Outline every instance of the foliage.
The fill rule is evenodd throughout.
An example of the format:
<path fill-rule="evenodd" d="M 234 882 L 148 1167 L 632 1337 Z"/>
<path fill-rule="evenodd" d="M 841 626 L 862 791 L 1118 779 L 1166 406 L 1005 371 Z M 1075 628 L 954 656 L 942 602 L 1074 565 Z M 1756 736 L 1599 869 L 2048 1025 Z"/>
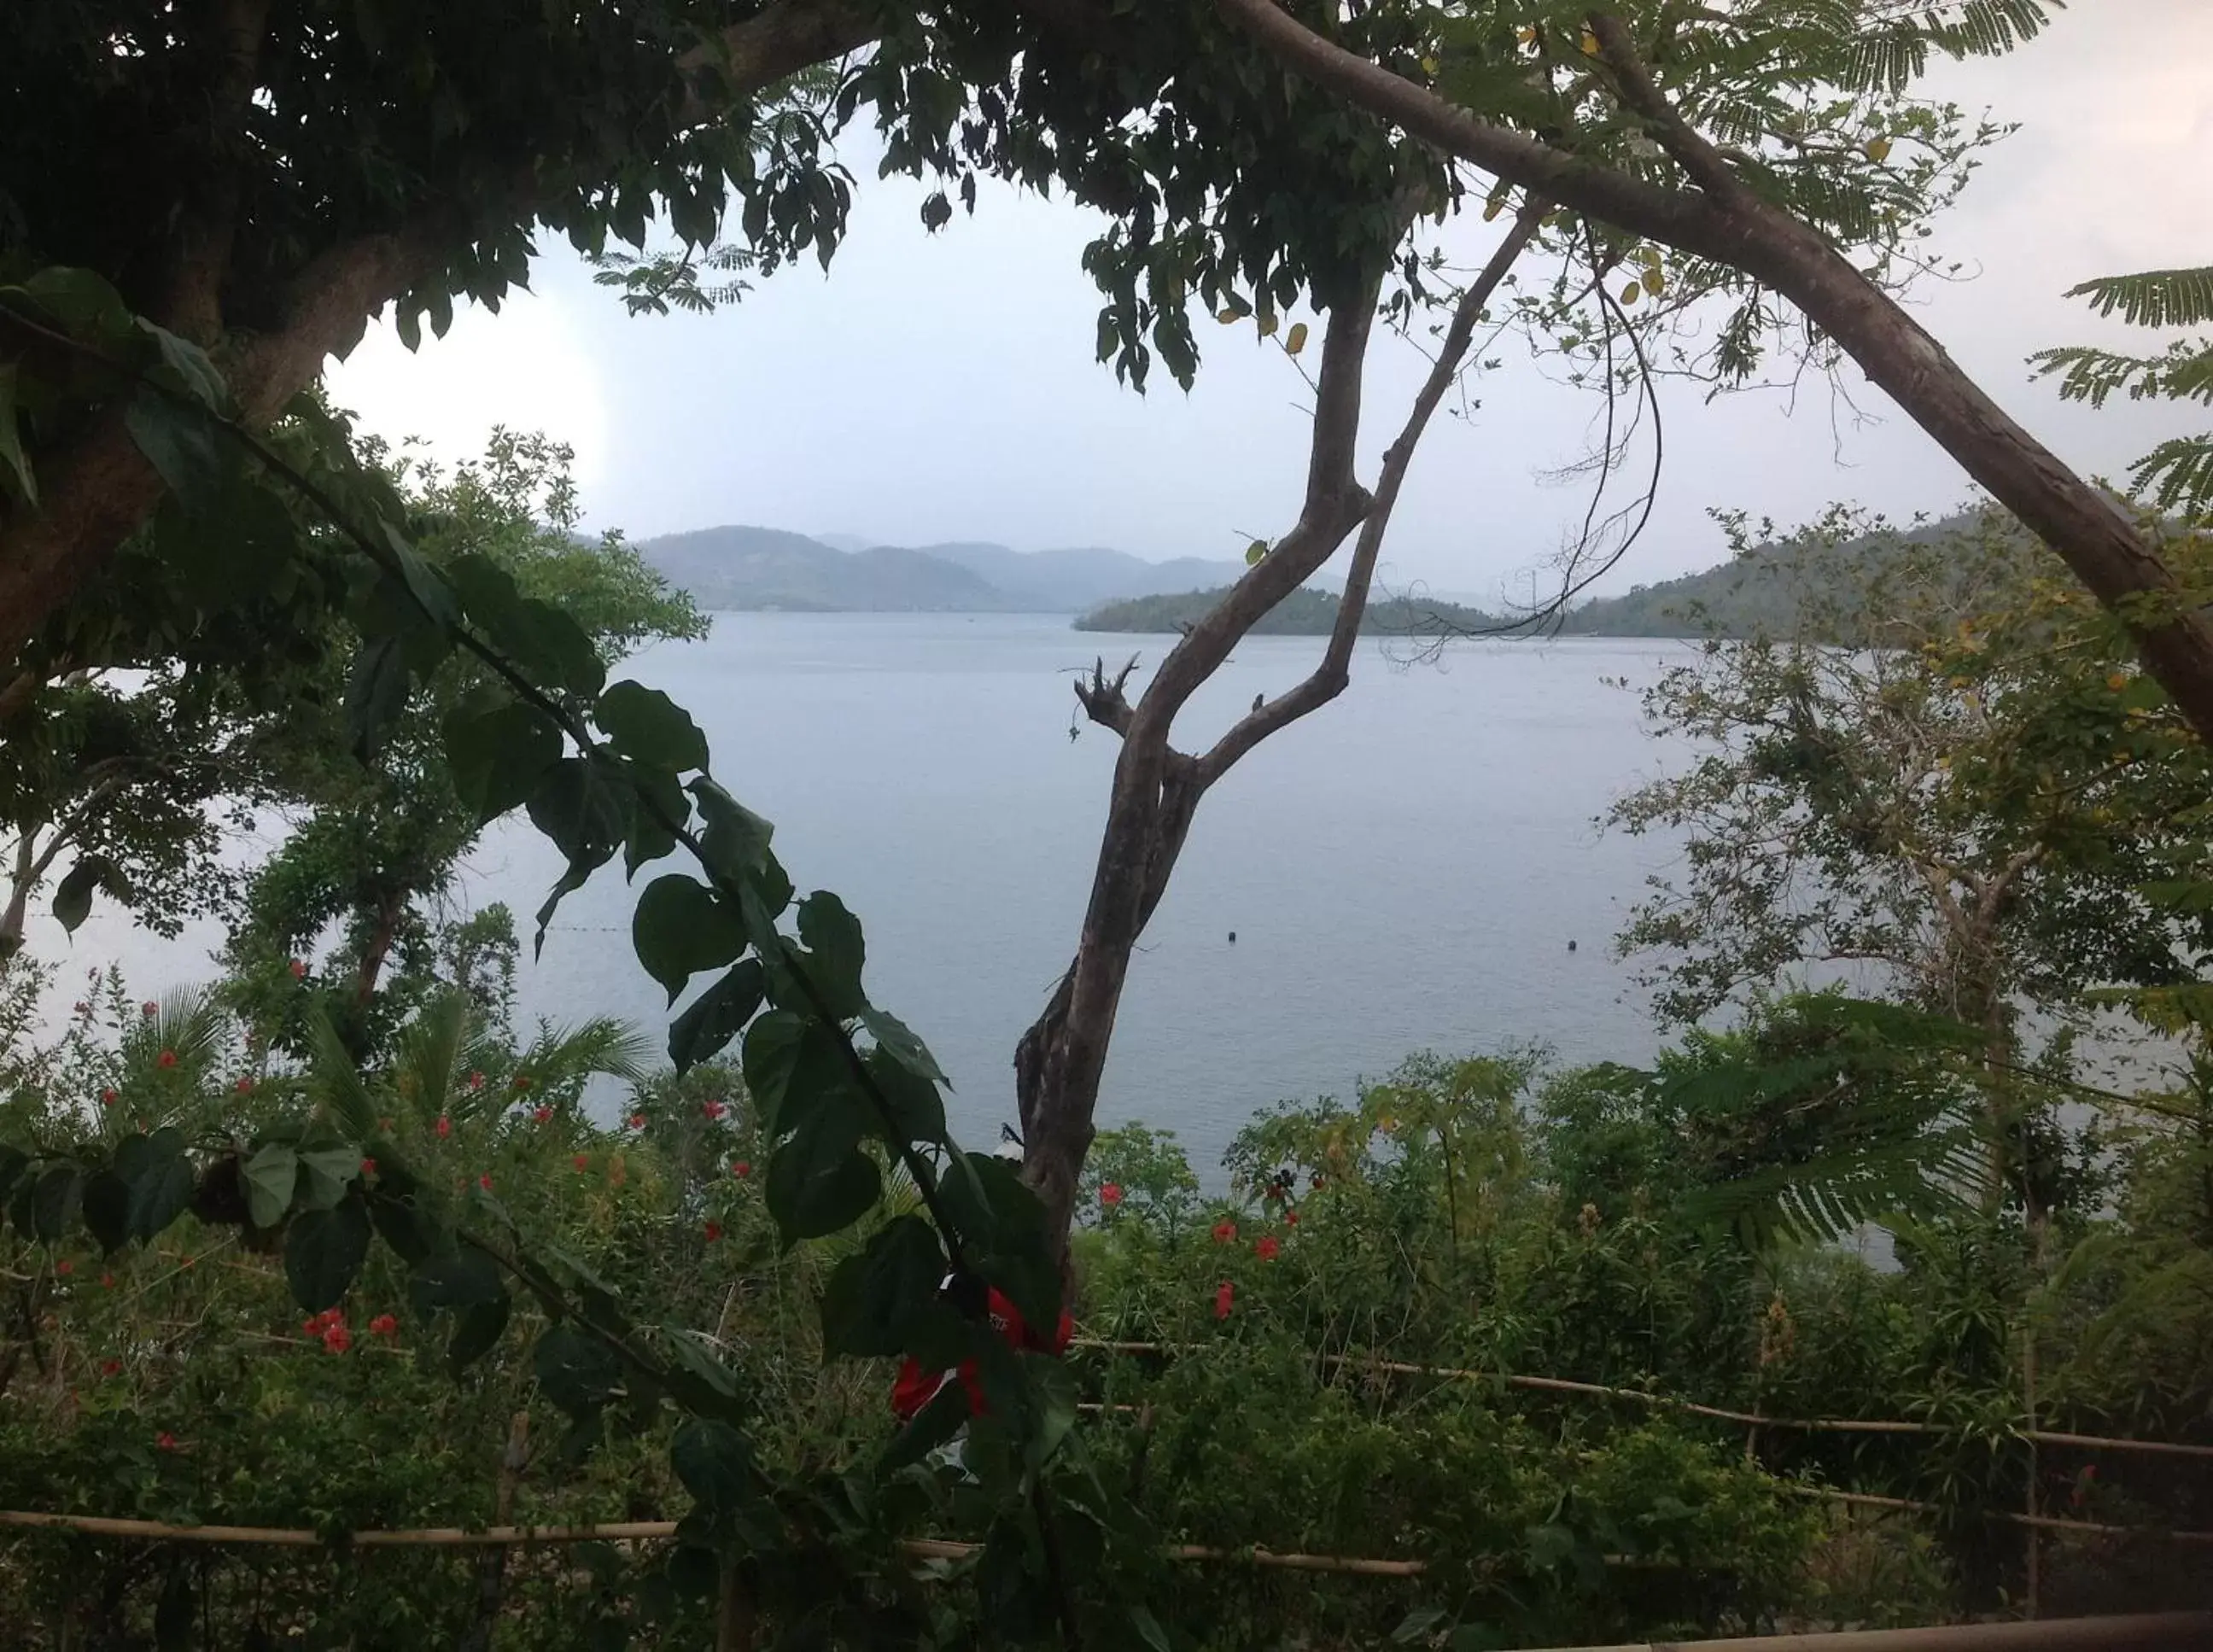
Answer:
<path fill-rule="evenodd" d="M 2124 392 L 2132 400 L 2161 399 L 2213 404 L 2213 337 L 2175 340 L 2158 357 L 2137 357 L 2083 345 L 2042 351 L 2032 358 L 2042 375 L 2060 375 L 2062 398 L 2101 407 L 2112 394 Z M 2068 296 L 2085 298 L 2101 317 L 2116 314 L 2131 326 L 2171 329 L 2213 322 L 2213 265 L 2098 278 L 2070 289 Z M 2162 442 L 2132 467 L 2131 485 L 2149 496 L 2160 509 L 2200 520 L 2213 511 L 2213 434 L 2176 436 Z"/>
<path fill-rule="evenodd" d="M 460 795 L 447 752 L 446 726 L 483 698 L 493 680 L 479 661 L 447 660 L 381 735 L 366 767 L 346 734 L 346 650 L 335 631 L 321 667 L 298 686 L 274 770 L 291 829 L 282 845 L 254 870 L 231 917 L 228 956 L 254 1009 L 259 1037 L 298 1052 L 308 1033 L 294 985 L 296 960 L 322 991 L 314 1001 L 357 1051 L 373 1047 L 417 1009 L 442 970 L 482 991 L 512 939 L 492 913 L 462 926 L 437 923 L 430 909 L 449 892 L 457 866 L 493 814 L 482 796 Z M 603 669 L 651 640 L 704 636 L 707 622 L 614 534 L 595 544 L 580 539 L 569 450 L 538 436 L 496 431 L 481 464 L 464 464 L 449 475 L 409 460 L 393 465 L 426 564 L 497 569 L 527 599 L 550 604 L 581 627 Z"/>
<path fill-rule="evenodd" d="M 1661 880 L 1623 934 L 1621 950 L 1655 958 L 1658 1008 L 1670 1021 L 1688 1021 L 1802 965 L 1871 971 L 1913 1004 L 1989 1030 L 1999 1060 L 2009 1060 L 2023 1004 L 2064 1021 L 2079 1016 L 2082 991 L 2118 982 L 2179 982 L 2207 939 L 2192 916 L 2161 907 L 2146 888 L 2201 852 L 2203 813 L 2192 796 L 2198 749 L 2158 688 L 2134 668 L 2127 643 L 1999 514 L 1985 510 L 1966 528 L 1917 545 L 1894 540 L 1854 612 L 1806 612 L 1794 636 L 1707 643 L 1697 662 L 1671 669 L 1645 697 L 1654 728 L 1690 739 L 1699 753 L 1686 771 L 1637 789 L 1613 807 L 1608 821 L 1629 832 L 1687 832 L 1683 881 Z M 1846 515 L 1798 536 L 1810 548 L 1856 535 L 1861 523 Z"/>

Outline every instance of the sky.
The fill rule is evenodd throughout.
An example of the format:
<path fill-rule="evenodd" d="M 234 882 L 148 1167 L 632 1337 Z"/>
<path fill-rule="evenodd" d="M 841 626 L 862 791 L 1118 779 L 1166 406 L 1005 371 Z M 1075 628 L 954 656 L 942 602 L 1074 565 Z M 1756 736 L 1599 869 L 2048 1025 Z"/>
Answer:
<path fill-rule="evenodd" d="M 479 451 L 494 425 L 542 430 L 574 446 L 588 523 L 639 537 L 732 522 L 909 545 L 986 539 L 1026 550 L 1105 544 L 1146 557 L 1230 557 L 1295 521 L 1305 464 L 1306 390 L 1292 363 L 1245 328 L 1206 327 L 1199 379 L 1187 394 L 1163 375 L 1135 394 L 1092 355 L 1098 296 L 1077 261 L 1098 221 L 1067 203 L 985 186 L 975 210 L 932 235 L 918 222 L 921 186 L 876 180 L 866 138 L 854 137 L 844 156 L 861 181 L 849 235 L 826 275 L 812 260 L 766 278 L 737 304 L 707 317 L 635 318 L 557 241 L 498 314 L 472 309 L 412 356 L 381 323 L 330 376 L 335 399 L 387 438 L 417 438 L 448 461 Z M 2061 296 L 2082 278 L 2213 259 L 2213 0 L 2076 0 L 2043 38 L 2006 58 L 1939 66 L 1924 89 L 2021 128 L 1992 151 L 1933 242 L 1965 277 L 1917 294 L 1914 312 L 1989 393 L 2077 468 L 2112 477 L 2187 418 L 2165 406 L 2067 407 L 2024 363 L 2032 350 L 2057 343 L 2148 344 Z M 1849 369 L 1838 397 L 1822 381 L 1710 399 L 1688 385 L 1666 393 L 1667 458 L 1651 527 L 1601 591 L 1709 567 L 1723 554 L 1710 509 L 1799 522 L 1841 499 L 1898 515 L 1951 509 L 1972 491 L 1953 460 Z M 1508 348 L 1505 365 L 1472 386 L 1470 416 L 1435 424 L 1415 462 L 1382 559 L 1381 582 L 1483 599 L 1529 592 L 1582 517 L 1583 496 L 1555 474 L 1589 448 L 1594 403 Z M 1369 479 L 1427 365 L 1406 341 L 1380 337 L 1371 353 L 1361 454 Z"/>

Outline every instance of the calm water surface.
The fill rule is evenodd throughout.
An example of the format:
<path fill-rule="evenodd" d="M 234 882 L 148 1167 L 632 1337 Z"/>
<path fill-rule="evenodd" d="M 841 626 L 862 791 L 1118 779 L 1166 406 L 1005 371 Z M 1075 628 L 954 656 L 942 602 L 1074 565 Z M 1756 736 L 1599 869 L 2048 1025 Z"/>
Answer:
<path fill-rule="evenodd" d="M 1570 1058 L 1648 1057 L 1655 1043 L 1642 997 L 1611 957 L 1608 941 L 1664 850 L 1596 831 L 1591 819 L 1661 755 L 1641 731 L 1635 697 L 1600 679 L 1648 679 L 1667 643 L 1580 640 L 1552 645 L 1467 644 L 1436 664 L 1396 665 L 1384 644 L 1363 644 L 1346 696 L 1253 753 L 1204 802 L 1172 885 L 1133 965 L 1106 1079 L 1101 1118 L 1173 1125 L 1205 1167 L 1253 1112 L 1285 1097 L 1346 1094 L 1417 1047 L 1458 1052 L 1537 1039 Z M 777 823 L 778 850 L 799 888 L 835 888 L 867 926 L 869 992 L 923 1033 L 954 1081 L 956 1129 L 980 1145 L 1013 1113 L 1010 1053 L 1070 957 L 1088 892 L 1114 755 L 1113 736 L 1088 725 L 1070 741 L 1071 673 L 1098 649 L 1157 659 L 1161 639 L 1077 636 L 1054 617 L 724 615 L 707 643 L 658 649 L 632 661 L 630 673 L 668 691 L 702 722 L 725 784 Z M 655 1023 L 661 995 L 629 957 L 629 893 L 612 868 L 566 904 L 523 991 L 525 1012 L 566 1019 L 599 1012 Z M 1200 745 L 1262 693 L 1287 688 L 1319 654 L 1320 638 L 1251 638 L 1183 716 L 1184 744 Z M 531 911 L 558 869 L 554 856 L 525 827 L 491 838 L 472 863 L 472 893 Z"/>
<path fill-rule="evenodd" d="M 1649 680 L 1671 643 L 1577 639 L 1456 645 L 1437 663 L 1397 664 L 1389 644 L 1363 643 L 1346 695 L 1253 753 L 1202 805 L 1171 888 L 1135 960 L 1106 1077 L 1101 1118 L 1174 1126 L 1204 1170 L 1254 1112 L 1284 1098 L 1350 1094 L 1417 1048 L 1461 1052 L 1538 1039 L 1567 1059 L 1647 1058 L 1655 1044 L 1643 1000 L 1608 944 L 1666 847 L 1597 832 L 1592 819 L 1665 755 L 1641 731 L 1636 696 L 1601 680 Z M 619 672 L 667 689 L 703 723 L 723 783 L 776 823 L 777 850 L 800 889 L 836 889 L 867 926 L 869 991 L 924 1035 L 954 1080 L 955 1130 L 981 1146 L 1013 1115 L 1011 1052 L 1069 960 L 1088 892 L 1114 754 L 1113 736 L 1088 725 L 1070 741 L 1071 674 L 1096 651 L 1157 660 L 1162 638 L 1078 636 L 1057 616 L 720 615 L 708 641 L 650 649 Z M 519 989 L 524 1018 L 615 1015 L 657 1030 L 666 1019 L 660 991 L 635 964 L 627 939 L 631 898 L 614 866 L 569 900 Z M 1319 655 L 1320 638 L 1250 638 L 1182 716 L 1180 745 L 1201 747 L 1253 701 L 1289 686 Z M 558 870 L 557 856 L 524 825 L 491 833 L 467 867 L 466 899 L 508 901 L 525 924 Z M 147 989 L 207 975 L 205 934 L 164 947 L 97 917 L 70 950 L 78 963 L 117 955 Z"/>

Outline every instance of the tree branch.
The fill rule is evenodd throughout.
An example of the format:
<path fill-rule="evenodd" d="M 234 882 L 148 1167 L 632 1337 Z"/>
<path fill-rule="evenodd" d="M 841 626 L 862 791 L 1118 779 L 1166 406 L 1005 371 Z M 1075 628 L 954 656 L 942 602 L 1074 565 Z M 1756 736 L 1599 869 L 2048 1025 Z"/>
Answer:
<path fill-rule="evenodd" d="M 378 233 L 330 247 L 309 261 L 292 281 L 281 326 L 237 343 L 224 364 L 227 384 L 248 424 L 265 425 L 321 374 L 327 357 L 349 354 L 380 310 L 436 274 L 448 248 L 469 234 L 472 217 L 458 205 L 448 203 Z M 102 412 L 70 450 L 41 464 L 42 508 L 0 534 L 0 661 L 13 661 L 49 616 L 100 569 L 160 502 L 163 485 L 131 441 L 119 405 Z M 680 116 L 702 121 L 815 63 L 863 46 L 881 31 L 881 18 L 855 0 L 784 0 L 754 15 L 676 62 L 688 83 Z M 552 181 L 533 168 L 518 174 L 493 198 L 518 216 L 529 217 Z"/>
<path fill-rule="evenodd" d="M 2213 625 L 2184 602 L 2174 574 L 2126 514 L 2029 435 L 1954 364 L 1936 340 L 1813 228 L 1746 190 L 1734 198 L 1658 186 L 1485 121 L 1311 30 L 1270 0 L 1216 0 L 1222 9 L 1284 64 L 1342 97 L 1448 153 L 1579 212 L 1745 272 L 1789 299 L 1977 481 L 2062 556 L 2090 591 L 2128 626 L 2147 665 L 2202 737 L 2213 741 Z"/>
<path fill-rule="evenodd" d="M 1460 371 L 1482 312 L 1538 229 L 1547 206 L 1533 198 L 1524 206 L 1512 229 L 1472 284 L 1460 296 L 1434 366 L 1417 394 L 1400 434 L 1386 453 L 1369 510 L 1361 530 L 1324 659 L 1313 674 L 1287 693 L 1262 704 L 1225 733 L 1197 765 L 1199 787 L 1209 787 L 1255 746 L 1281 728 L 1326 704 L 1342 692 L 1350 681 L 1350 661 L 1362 622 L 1376 562 L 1406 472 L 1426 426 Z"/>

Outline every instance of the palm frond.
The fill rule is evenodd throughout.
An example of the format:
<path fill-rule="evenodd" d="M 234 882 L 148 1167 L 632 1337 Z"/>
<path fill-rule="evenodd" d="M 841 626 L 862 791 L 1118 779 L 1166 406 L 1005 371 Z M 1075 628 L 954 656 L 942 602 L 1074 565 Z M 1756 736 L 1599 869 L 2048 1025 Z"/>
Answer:
<path fill-rule="evenodd" d="M 417 1015 L 399 1036 L 393 1073 L 401 1094 L 411 1100 L 421 1116 L 427 1119 L 446 1111 L 460 1069 L 463 1048 L 473 1020 L 469 996 L 463 991 L 455 989 L 441 993 Z"/>
<path fill-rule="evenodd" d="M 542 1025 L 539 1036 L 521 1058 L 517 1072 L 528 1075 L 538 1088 L 593 1075 L 605 1075 L 637 1084 L 645 1081 L 656 1049 L 654 1040 L 630 1024 L 610 1018 L 594 1018 L 572 1027 L 556 1028 Z"/>
<path fill-rule="evenodd" d="M 165 1054 L 174 1058 L 168 1068 L 198 1083 L 208 1081 L 231 1044 L 231 1018 L 211 987 L 196 984 L 175 987 L 157 1003 L 154 1015 L 145 1017 L 125 1040 L 125 1055 L 134 1064 L 154 1064 Z"/>
<path fill-rule="evenodd" d="M 311 1055 L 308 1087 L 310 1096 L 327 1108 L 355 1141 L 366 1141 L 375 1133 L 378 1113 L 352 1058 L 324 1011 L 320 1007 L 310 1011 L 307 1024 Z"/>

